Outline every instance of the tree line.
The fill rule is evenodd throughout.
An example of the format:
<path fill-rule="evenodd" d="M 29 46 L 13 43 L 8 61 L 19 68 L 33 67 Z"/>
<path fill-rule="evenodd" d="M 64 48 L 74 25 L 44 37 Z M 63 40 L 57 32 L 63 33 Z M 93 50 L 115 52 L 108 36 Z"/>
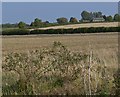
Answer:
<path fill-rule="evenodd" d="M 32 24 L 26 24 L 25 22 L 21 21 L 19 23 L 15 24 L 2 24 L 2 27 L 5 28 L 19 27 L 20 28 L 33 28 L 42 27 L 46 27 L 60 25 L 69 24 L 73 24 L 82 23 L 87 21 L 88 22 L 97 22 L 95 21 L 100 22 L 102 21 L 99 19 L 103 19 L 102 23 L 103 21 L 105 22 L 120 21 L 120 15 L 118 14 L 113 15 L 115 16 L 108 15 L 110 16 L 103 15 L 102 12 L 93 12 L 83 11 L 81 14 L 81 18 L 82 16 L 81 20 L 76 19 L 78 18 L 72 17 L 71 16 L 70 20 L 66 19 L 68 18 L 62 17 L 56 19 L 56 23 L 51 23 L 48 21 L 43 22 L 42 19 L 36 18 L 35 18 L 33 22 L 30 23 Z M 97 19 L 96 20 L 96 21 L 93 20 Z"/>

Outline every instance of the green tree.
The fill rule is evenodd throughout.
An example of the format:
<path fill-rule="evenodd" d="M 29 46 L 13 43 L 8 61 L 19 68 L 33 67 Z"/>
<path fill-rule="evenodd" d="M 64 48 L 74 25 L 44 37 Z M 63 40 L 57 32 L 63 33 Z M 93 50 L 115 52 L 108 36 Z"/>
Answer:
<path fill-rule="evenodd" d="M 98 12 L 98 17 L 102 17 L 102 12 Z"/>
<path fill-rule="evenodd" d="M 112 16 L 107 16 L 106 19 L 106 21 L 110 22 L 114 20 L 113 19 Z"/>
<path fill-rule="evenodd" d="M 103 17 L 105 20 L 106 21 L 107 16 L 105 15 L 103 15 Z"/>
<path fill-rule="evenodd" d="M 34 22 L 31 23 L 30 26 L 35 27 L 40 27 L 42 23 L 42 20 L 38 18 L 36 18 L 35 17 Z"/>
<path fill-rule="evenodd" d="M 25 28 L 26 24 L 24 22 L 21 21 L 18 23 L 18 27 L 21 28 Z"/>
<path fill-rule="evenodd" d="M 84 10 L 81 14 L 83 20 L 90 20 L 91 15 L 90 14 L 89 12 L 85 11 Z"/>
<path fill-rule="evenodd" d="M 102 12 L 94 12 L 92 13 L 94 18 L 101 18 L 102 16 Z"/>
<path fill-rule="evenodd" d="M 46 21 L 43 23 L 48 24 L 49 24 L 49 21 Z"/>
<path fill-rule="evenodd" d="M 55 19 L 58 21 L 56 22 L 60 24 L 64 24 L 68 23 L 68 19 L 64 17 L 59 18 Z"/>
<path fill-rule="evenodd" d="M 38 18 L 37 17 L 34 21 L 34 26 L 36 27 L 40 27 L 40 26 L 42 22 L 42 20 Z"/>
<path fill-rule="evenodd" d="M 76 18 L 72 17 L 71 17 L 69 22 L 72 23 L 78 23 L 78 20 Z"/>
<path fill-rule="evenodd" d="M 14 28 L 18 27 L 18 24 L 14 24 L 6 23 L 1 25 L 3 26 L 1 27 L 6 28 Z"/>
<path fill-rule="evenodd" d="M 120 15 L 119 14 L 115 14 L 114 17 L 114 21 L 120 21 Z"/>
<path fill-rule="evenodd" d="M 31 22 L 30 26 L 34 27 L 34 22 Z"/>

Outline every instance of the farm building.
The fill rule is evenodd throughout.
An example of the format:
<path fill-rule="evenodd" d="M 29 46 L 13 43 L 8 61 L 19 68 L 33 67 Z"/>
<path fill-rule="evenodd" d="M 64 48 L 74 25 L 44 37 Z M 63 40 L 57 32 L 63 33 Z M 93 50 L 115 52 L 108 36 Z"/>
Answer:
<path fill-rule="evenodd" d="M 90 20 L 83 20 L 81 21 L 85 23 L 90 22 Z"/>
<path fill-rule="evenodd" d="M 106 20 L 102 17 L 100 18 L 94 18 L 93 17 L 92 22 L 102 22 Z"/>
<path fill-rule="evenodd" d="M 85 23 L 90 22 L 102 22 L 106 20 L 102 17 L 99 18 L 93 18 L 90 20 L 83 20 L 81 21 Z"/>

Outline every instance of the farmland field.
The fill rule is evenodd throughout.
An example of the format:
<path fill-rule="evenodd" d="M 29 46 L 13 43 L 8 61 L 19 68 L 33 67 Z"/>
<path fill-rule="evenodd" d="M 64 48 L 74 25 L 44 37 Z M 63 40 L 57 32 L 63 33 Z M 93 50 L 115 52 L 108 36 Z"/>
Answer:
<path fill-rule="evenodd" d="M 17 82 L 18 78 L 20 75 L 16 73 L 15 75 L 16 70 L 19 70 L 16 72 L 25 72 L 24 74 L 36 74 L 35 70 L 38 63 L 41 64 L 40 70 L 44 70 L 45 66 L 53 65 L 52 69 L 46 73 L 41 73 L 41 78 L 40 80 L 36 79 L 38 76 L 34 78 L 34 75 L 29 77 L 31 83 L 27 82 L 28 87 L 29 94 L 68 94 L 66 93 L 73 94 L 89 94 L 90 90 L 94 94 L 114 94 L 115 92 L 113 80 L 114 80 L 113 75 L 118 65 L 118 54 L 117 56 L 118 50 L 118 32 L 113 33 L 88 34 L 76 34 L 70 35 L 72 34 L 62 35 L 32 35 L 26 36 L 28 35 L 20 36 L 3 36 L 2 40 L 2 44 L 3 58 L 5 58 L 7 54 L 9 59 L 10 58 L 7 62 L 3 64 L 3 79 L 6 80 L 2 82 L 8 82 L 7 84 L 13 84 L 16 79 Z M 26 90 L 25 92 L 23 87 L 22 89 L 23 91 L 24 92 L 10 90 L 12 89 L 10 87 L 9 92 L 5 89 L 9 87 L 4 83 L 4 93 L 7 94 L 24 94 L 28 93 Z M 91 50 L 92 52 L 92 56 L 90 60 L 92 60 L 90 64 L 94 66 L 91 67 L 91 83 L 89 81 L 89 69 L 86 64 L 89 64 L 87 57 L 90 53 Z M 45 59 L 41 63 L 40 59 L 38 59 L 39 54 L 43 54 L 38 49 L 42 49 L 47 48 L 46 49 L 42 51 L 43 53 L 44 51 L 47 56 L 47 57 L 43 55 Z M 18 66 L 20 65 L 19 69 L 16 69 L 19 67 L 13 67 L 9 64 L 10 60 L 12 65 L 18 64 Z M 9 82 L 8 76 L 15 76 L 12 79 L 13 82 Z M 21 53 L 25 53 L 28 52 L 27 56 L 32 56 L 27 58 L 25 54 L 22 58 Z M 9 66 L 11 68 L 15 68 L 15 72 L 14 69 L 11 71 L 5 66 Z M 15 52 L 19 54 L 13 54 L 13 59 L 12 59 L 12 54 L 9 55 L 8 54 L 9 53 L 13 53 L 11 52 Z M 60 64 L 59 67 L 55 68 L 53 64 Z M 91 89 L 87 88 L 88 84 L 90 83 L 91 85 Z M 49 50 L 50 47 L 51 49 L 54 42 L 53 51 Z M 23 61 L 25 58 L 28 63 L 27 64 Z M 22 81 L 24 81 L 23 78 L 24 80 L 23 74 L 20 73 L 22 76 Z M 58 60 L 57 62 L 50 58 L 52 57 L 56 60 Z M 34 51 L 37 50 L 39 51 L 28 53 L 30 51 Z M 15 58 L 15 57 L 19 59 L 19 63 Z M 34 65 L 34 61 L 37 61 L 37 63 Z M 47 81 L 45 80 L 45 76 L 47 77 Z M 83 58 L 81 62 L 80 57 Z M 76 74 L 77 78 L 73 76 Z M 80 53 L 80 56 L 76 55 Z M 32 65 L 36 66 L 32 68 Z M 96 73 L 99 71 L 100 69 L 100 73 Z M 93 76 L 97 76 L 98 77 L 93 77 Z M 67 69 L 65 69 L 66 67 L 67 65 Z M 7 78 L 8 80 L 4 79 Z M 66 48 L 63 47 L 65 46 Z M 48 59 L 47 61 L 46 58 Z M 70 65 L 73 64 L 75 65 Z M 26 67 L 23 66 L 25 65 Z M 103 75 L 101 74 L 104 73 Z M 25 78 L 26 79 L 27 75 Z M 85 79 L 86 76 L 86 81 Z"/>
<path fill-rule="evenodd" d="M 66 35 L 40 35 L 22 36 L 3 36 L 2 41 L 2 49 L 3 55 L 7 53 L 14 52 L 25 52 L 34 50 L 42 48 L 50 47 L 53 43 L 54 41 L 58 41 L 65 45 L 69 49 L 72 51 L 77 52 L 83 52 L 87 53 L 89 50 L 89 44 L 90 44 L 92 49 L 94 53 L 98 53 L 101 58 L 105 58 L 102 56 L 104 56 L 109 59 L 110 56 L 108 55 L 111 55 L 111 59 L 115 53 L 116 54 L 118 47 L 118 34 L 116 31 L 115 33 L 111 33 L 91 34 L 78 34 L 70 35 L 72 34 Z M 110 64 L 112 65 L 113 60 L 109 60 L 111 61 Z"/>
<path fill-rule="evenodd" d="M 42 30 L 51 29 L 61 29 L 61 28 L 65 29 L 74 28 L 72 29 L 78 28 L 91 27 L 118 27 L 118 22 L 109 22 L 107 23 L 90 23 L 76 24 L 72 24 L 59 26 L 55 26 L 42 28 L 37 28 L 40 29 L 44 29 Z M 29 30 L 33 30 L 35 29 L 31 29 Z"/>
<path fill-rule="evenodd" d="M 120 15 L 117 11 L 120 3 L 114 2 L 115 3 L 107 2 L 94 2 L 90 3 L 84 2 L 78 2 L 74 3 L 66 2 L 52 2 L 54 3 L 47 2 L 25 3 L 21 2 L 17 3 L 4 3 L 2 7 L 3 11 L 2 15 L 3 17 L 0 26 L 2 27 L 1 32 L 1 57 L 1 67 L 0 71 L 1 77 L 1 83 L 0 87 L 1 91 L 0 95 L 7 97 L 8 96 L 13 96 L 13 95 L 22 97 L 27 96 L 45 96 L 49 97 L 56 96 L 54 97 L 63 96 L 75 96 L 104 97 L 120 97 L 120 77 L 119 58 L 120 54 L 119 49 L 119 35 L 120 29 L 119 25 L 120 19 Z"/>

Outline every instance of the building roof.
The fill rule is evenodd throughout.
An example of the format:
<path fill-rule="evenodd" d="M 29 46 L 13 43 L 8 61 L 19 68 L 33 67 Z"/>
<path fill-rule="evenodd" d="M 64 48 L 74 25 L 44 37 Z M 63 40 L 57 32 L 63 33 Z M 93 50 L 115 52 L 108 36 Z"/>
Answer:
<path fill-rule="evenodd" d="M 104 18 L 102 17 L 100 18 L 93 18 L 93 20 L 104 20 Z"/>

